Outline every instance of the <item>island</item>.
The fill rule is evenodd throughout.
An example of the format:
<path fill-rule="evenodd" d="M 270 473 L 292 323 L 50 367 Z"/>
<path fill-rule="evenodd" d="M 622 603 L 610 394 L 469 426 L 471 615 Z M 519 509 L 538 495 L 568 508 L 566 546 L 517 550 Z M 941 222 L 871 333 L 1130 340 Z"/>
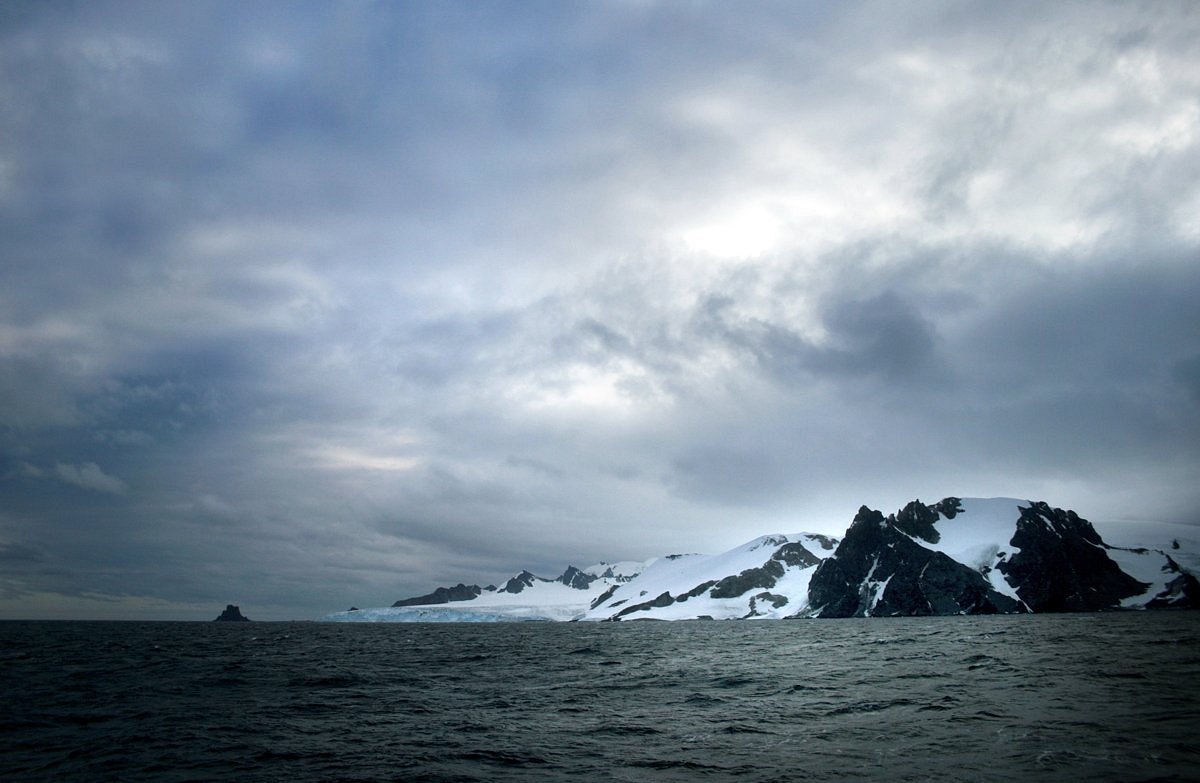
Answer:
<path fill-rule="evenodd" d="M 237 605 L 228 604 L 223 612 L 219 616 L 214 619 L 214 622 L 248 622 L 249 619 L 241 614 L 240 609 Z"/>

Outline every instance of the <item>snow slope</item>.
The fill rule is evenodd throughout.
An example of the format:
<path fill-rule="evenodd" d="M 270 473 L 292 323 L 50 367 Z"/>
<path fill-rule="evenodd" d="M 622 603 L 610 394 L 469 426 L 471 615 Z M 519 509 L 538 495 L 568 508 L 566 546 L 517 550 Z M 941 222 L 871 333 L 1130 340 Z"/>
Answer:
<path fill-rule="evenodd" d="M 752 617 L 767 619 L 783 617 L 798 612 L 807 601 L 808 580 L 818 561 L 832 554 L 837 539 L 811 534 L 777 535 L 760 537 L 720 555 L 673 555 L 656 560 L 632 581 L 619 587 L 610 597 L 583 615 L 584 620 L 610 620 L 623 611 L 622 619 L 648 619 L 671 620 L 700 618 L 729 619 Z M 783 572 L 781 576 L 773 576 L 773 584 L 750 588 L 737 596 L 715 597 L 716 584 L 697 590 L 707 583 L 718 583 L 723 579 L 765 567 L 786 544 L 798 544 L 811 555 L 812 565 L 787 565 L 778 560 Z M 756 599 L 763 592 L 769 593 L 774 599 Z M 657 600 L 664 605 L 638 607 Z M 762 582 L 772 582 L 771 574 L 764 574 Z M 661 596 L 670 596 L 669 603 Z"/>
<path fill-rule="evenodd" d="M 1180 569 L 1200 577 L 1200 528 L 1179 524 L 1138 522 L 1104 522 L 1093 524 L 1110 548 L 1108 555 L 1124 571 L 1140 581 L 1150 584 L 1146 592 L 1123 601 L 1123 607 L 1130 608 L 1141 606 L 1165 590 L 1179 574 L 1169 566 L 1168 559 Z"/>
<path fill-rule="evenodd" d="M 518 593 L 485 589 L 476 599 L 439 604 L 399 607 L 383 607 L 335 613 L 322 617 L 320 621 L 355 622 L 434 622 L 457 621 L 472 622 L 529 620 L 566 621 L 578 618 L 587 610 L 590 604 L 606 590 L 633 578 L 646 564 L 636 562 L 625 562 L 614 564 L 603 563 L 580 570 L 598 577 L 585 589 L 573 588 L 559 582 L 536 578 Z"/>
<path fill-rule="evenodd" d="M 1200 526 L 1142 521 L 1095 521 L 1093 525 L 1109 546 L 1128 548 L 1147 548 L 1160 551 L 1171 557 L 1184 569 L 1194 574 L 1200 574 Z"/>
<path fill-rule="evenodd" d="M 1016 592 L 996 567 L 1001 560 L 1020 551 L 1010 544 L 1020 515 L 1019 506 L 1028 506 L 1031 502 L 1009 498 L 967 498 L 960 501 L 961 510 L 952 520 L 942 516 L 934 525 L 939 534 L 939 542 L 918 541 L 926 548 L 944 553 L 951 558 L 984 574 L 995 591 L 1019 601 Z"/>

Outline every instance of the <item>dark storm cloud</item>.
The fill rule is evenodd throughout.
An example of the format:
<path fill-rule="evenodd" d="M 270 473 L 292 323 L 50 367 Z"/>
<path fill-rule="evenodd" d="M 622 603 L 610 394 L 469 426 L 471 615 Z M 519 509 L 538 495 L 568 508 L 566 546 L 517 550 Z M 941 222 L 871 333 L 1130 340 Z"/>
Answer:
<path fill-rule="evenodd" d="M 827 344 L 817 344 L 784 326 L 767 323 L 754 323 L 725 336 L 733 343 L 749 349 L 762 365 L 764 371 L 786 381 L 802 381 L 801 374 L 834 378 L 846 376 L 861 379 L 869 376 L 886 385 L 921 380 L 931 383 L 938 379 L 934 375 L 938 361 L 936 339 L 932 325 L 917 310 L 894 293 L 890 292 L 867 300 L 852 299 L 827 306 L 820 320 L 828 335 Z"/>
<path fill-rule="evenodd" d="M 1198 20 L 1186 7 L 761 3 L 753 8 L 617 2 L 584 6 L 544 3 L 6 5 L 0 18 L 0 492 L 0 540 L 6 613 L 202 616 L 232 600 L 257 617 L 311 616 L 332 608 L 388 602 L 443 582 L 502 579 L 521 566 L 549 574 L 571 563 L 731 546 L 770 529 L 841 530 L 860 503 L 892 508 L 917 495 L 1039 495 L 1087 514 L 1195 520 L 1197 449 L 1200 156 Z"/>

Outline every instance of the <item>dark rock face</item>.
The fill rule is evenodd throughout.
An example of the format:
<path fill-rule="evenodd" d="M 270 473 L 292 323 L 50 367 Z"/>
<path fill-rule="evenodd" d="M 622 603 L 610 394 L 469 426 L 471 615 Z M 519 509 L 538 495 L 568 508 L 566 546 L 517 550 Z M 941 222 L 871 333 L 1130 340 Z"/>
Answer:
<path fill-rule="evenodd" d="M 778 579 L 784 575 L 785 571 L 784 567 L 778 560 L 770 559 L 761 567 L 745 570 L 736 575 L 726 577 L 716 582 L 711 591 L 710 595 L 714 598 L 731 598 L 739 596 L 753 589 L 757 589 L 774 587 Z"/>
<path fill-rule="evenodd" d="M 1016 613 L 1026 611 L 1017 601 L 996 591 L 981 574 L 939 552 L 935 552 L 925 565 L 916 583 L 921 594 L 935 615 Z M 877 608 L 881 613 L 898 614 L 903 612 L 888 612 L 890 596 L 885 596 Z"/>
<path fill-rule="evenodd" d="M 759 610 L 759 602 L 763 602 L 770 603 L 773 608 L 780 608 L 788 603 L 788 599 L 786 596 L 773 594 L 765 591 L 751 597 L 749 604 L 749 610 L 743 619 L 746 619 L 763 615 L 765 612 Z"/>
<path fill-rule="evenodd" d="M 712 580 L 702 583 L 681 595 L 676 600 L 678 603 L 700 595 L 717 583 Z"/>
<path fill-rule="evenodd" d="M 820 559 L 807 550 L 801 543 L 795 542 L 782 545 L 772 556 L 770 560 L 780 562 L 787 566 L 804 568 L 816 565 L 820 562 Z M 827 549 L 833 549 L 830 545 Z"/>
<path fill-rule="evenodd" d="M 981 574 L 941 553 L 921 547 L 900 529 L 897 517 L 885 519 L 881 513 L 862 506 L 832 557 L 822 561 L 814 573 L 809 586 L 809 599 L 817 617 L 834 617 L 993 613 L 1022 611 L 1018 603 L 994 590 Z M 908 528 L 928 532 L 930 508 L 922 511 L 909 504 L 901 513 Z"/>
<path fill-rule="evenodd" d="M 249 618 L 242 615 L 238 606 L 230 604 L 225 609 L 214 621 L 217 622 L 242 622 L 249 621 Z"/>
<path fill-rule="evenodd" d="M 957 514 L 962 512 L 961 499 L 956 497 L 951 496 L 946 498 L 930 507 L 951 521 Z"/>
<path fill-rule="evenodd" d="M 482 591 L 478 585 L 465 585 L 460 583 L 452 587 L 438 587 L 431 593 L 397 601 L 391 606 L 396 607 L 436 604 L 443 604 L 451 602 L 472 600 L 480 595 Z"/>
<path fill-rule="evenodd" d="M 627 582 L 633 580 L 632 576 L 615 573 L 611 564 L 599 576 L 603 578 L 615 579 L 619 582 Z M 603 566 L 608 564 L 602 563 Z"/>
<path fill-rule="evenodd" d="M 838 540 L 828 536 L 820 534 L 806 534 L 805 537 L 820 544 L 821 548 L 828 551 L 833 551 L 839 542 Z"/>
<path fill-rule="evenodd" d="M 598 577 L 587 574 L 573 566 L 568 566 L 565 572 L 554 581 L 561 583 L 569 587 L 583 590 L 588 588 Z"/>
<path fill-rule="evenodd" d="M 650 601 L 628 606 L 619 611 L 612 619 L 616 620 L 631 613 L 652 608 L 659 608 L 669 606 L 677 600 L 671 596 L 669 592 L 664 592 Z"/>
<path fill-rule="evenodd" d="M 1167 583 L 1166 588 L 1147 604 L 1147 608 L 1157 609 L 1164 608 L 1200 608 L 1200 582 L 1192 575 L 1181 570 L 1178 564 L 1167 555 L 1168 568 L 1178 573 L 1177 577 Z"/>
<path fill-rule="evenodd" d="M 898 514 L 889 516 L 888 521 L 898 529 L 907 534 L 934 543 L 939 543 L 940 535 L 933 524 L 940 518 L 937 511 L 923 504 L 918 499 L 907 504 Z"/>
<path fill-rule="evenodd" d="M 834 554 L 818 566 L 809 583 L 809 605 L 817 608 L 816 617 L 850 617 L 861 611 L 860 587 L 871 568 L 872 556 L 875 551 L 886 546 L 883 530 L 886 526 L 886 521 L 881 513 L 872 510 L 864 505 L 859 510 Z"/>
<path fill-rule="evenodd" d="M 591 602 L 590 607 L 592 610 L 601 605 L 612 597 L 619 587 L 617 584 L 613 584 L 599 596 Z"/>
<path fill-rule="evenodd" d="M 537 581 L 545 582 L 550 581 L 539 577 L 526 570 L 524 570 L 509 580 L 500 590 L 506 592 L 513 594 L 520 594 L 525 588 L 530 587 Z"/>
<path fill-rule="evenodd" d="M 1050 507 L 1043 501 L 1019 508 L 1021 515 L 1010 544 L 1021 551 L 996 565 L 1025 604 L 1034 612 L 1088 612 L 1118 607 L 1122 599 L 1143 593 L 1149 586 L 1123 572 L 1107 554 L 1108 548 L 1090 523 L 1073 512 Z"/>
<path fill-rule="evenodd" d="M 941 515 L 949 519 L 962 511 L 960 499 L 948 498 L 929 506 L 914 501 L 886 519 L 882 514 L 863 506 L 832 557 L 820 563 L 809 584 L 810 605 L 817 617 L 1035 612 L 1085 612 L 1119 608 L 1123 599 L 1143 594 L 1149 586 L 1123 572 L 1107 553 L 1111 550 L 1087 520 L 1040 502 L 1021 507 L 1009 545 L 1015 553 L 998 561 L 996 568 L 1020 598 L 1019 602 L 995 590 L 983 574 L 917 542 L 937 543 L 940 537 L 935 525 Z M 1200 583 L 1168 559 L 1168 569 L 1179 573 L 1161 594 L 1147 604 L 1148 608 L 1200 605 Z"/>

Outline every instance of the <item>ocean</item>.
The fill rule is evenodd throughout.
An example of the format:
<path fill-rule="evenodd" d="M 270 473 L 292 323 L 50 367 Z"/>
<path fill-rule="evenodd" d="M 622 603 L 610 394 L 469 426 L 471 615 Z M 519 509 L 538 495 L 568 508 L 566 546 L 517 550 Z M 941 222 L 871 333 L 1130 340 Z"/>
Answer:
<path fill-rule="evenodd" d="M 806 780 L 1153 781 L 1200 780 L 1200 611 L 1105 614 L 778 621 L 766 622 L 415 624 L 0 622 L 0 781 L 800 781 Z"/>

